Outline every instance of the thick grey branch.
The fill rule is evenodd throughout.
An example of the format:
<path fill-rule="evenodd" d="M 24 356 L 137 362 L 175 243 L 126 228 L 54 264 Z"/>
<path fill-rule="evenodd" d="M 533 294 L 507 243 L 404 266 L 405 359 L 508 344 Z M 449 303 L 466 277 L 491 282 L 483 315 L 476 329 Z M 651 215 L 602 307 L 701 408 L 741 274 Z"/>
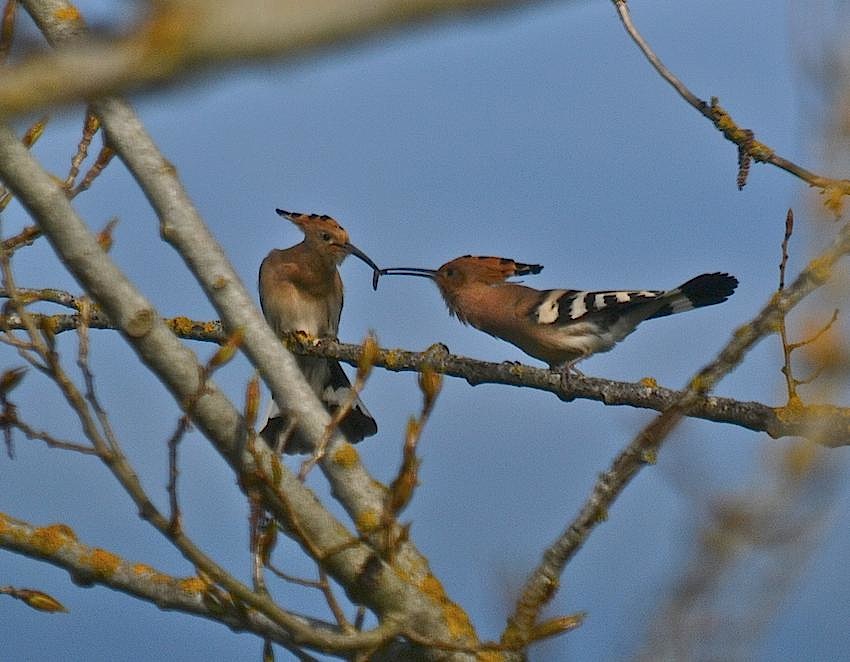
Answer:
<path fill-rule="evenodd" d="M 145 564 L 129 562 L 104 549 L 90 547 L 79 542 L 69 527 L 57 524 L 43 527 L 38 527 L 0 513 L 0 547 L 65 569 L 77 584 L 88 586 L 99 584 L 154 604 L 162 609 L 175 610 L 220 622 L 237 631 L 248 631 L 286 646 L 294 643 L 289 633 L 257 611 L 223 600 L 225 594 L 219 592 L 198 577 L 176 578 L 160 572 Z M 305 628 L 321 625 L 313 620 L 302 619 Z M 330 624 L 320 624 L 327 629 L 331 629 Z"/>
<path fill-rule="evenodd" d="M 0 116 L 25 113 L 46 106 L 174 82 L 176 78 L 215 66 L 273 57 L 297 57 L 312 49 L 333 46 L 371 36 L 378 32 L 461 13 L 530 4 L 530 0 L 374 0 L 367 2 L 340 0 L 281 1 L 277 0 L 183 0 L 150 4 L 155 8 L 149 18 L 127 31 L 128 36 L 118 39 L 83 39 L 58 52 L 33 58 L 4 72 L 0 80 Z M 52 2 L 57 11 L 39 17 L 39 25 L 54 45 L 63 41 L 55 35 L 71 33 L 85 35 L 85 26 L 78 12 L 65 2 Z"/>

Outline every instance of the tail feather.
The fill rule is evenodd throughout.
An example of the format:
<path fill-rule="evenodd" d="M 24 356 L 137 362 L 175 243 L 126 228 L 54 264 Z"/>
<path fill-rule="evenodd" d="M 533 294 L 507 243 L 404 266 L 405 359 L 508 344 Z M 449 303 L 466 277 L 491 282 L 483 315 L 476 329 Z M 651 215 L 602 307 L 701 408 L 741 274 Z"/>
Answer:
<path fill-rule="evenodd" d="M 738 284 L 737 278 L 725 273 L 716 272 L 697 276 L 676 288 L 665 293 L 662 297 L 665 301 L 664 305 L 655 312 L 649 319 L 653 319 L 687 311 L 692 309 L 721 303 L 727 300 L 735 290 Z"/>
<path fill-rule="evenodd" d="M 280 448 L 287 454 L 310 453 L 313 448 L 301 431 L 292 421 L 285 411 L 281 411 L 276 402 L 272 401 L 269 406 L 265 424 L 259 433 L 272 448 Z M 324 387 L 319 395 L 331 416 L 348 401 L 352 392 L 351 383 L 338 361 L 327 360 L 329 371 Z M 354 401 L 349 411 L 339 424 L 338 428 L 350 442 L 357 443 L 377 433 L 377 424 L 358 395 Z"/>

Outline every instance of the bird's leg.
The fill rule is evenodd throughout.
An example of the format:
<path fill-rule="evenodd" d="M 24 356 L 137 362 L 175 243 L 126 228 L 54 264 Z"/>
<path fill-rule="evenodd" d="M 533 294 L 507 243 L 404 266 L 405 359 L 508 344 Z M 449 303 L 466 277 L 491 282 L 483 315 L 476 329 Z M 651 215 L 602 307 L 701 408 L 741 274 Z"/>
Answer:
<path fill-rule="evenodd" d="M 585 354 L 564 362 L 560 367 L 561 389 L 566 390 L 572 375 L 583 377 L 584 373 L 575 367 L 578 362 L 586 357 Z"/>

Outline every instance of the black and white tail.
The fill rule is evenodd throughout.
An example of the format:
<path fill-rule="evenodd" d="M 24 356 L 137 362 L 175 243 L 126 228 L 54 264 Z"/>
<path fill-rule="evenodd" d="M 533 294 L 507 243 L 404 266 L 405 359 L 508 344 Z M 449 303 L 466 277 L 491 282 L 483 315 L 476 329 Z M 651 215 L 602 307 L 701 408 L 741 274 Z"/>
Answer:
<path fill-rule="evenodd" d="M 305 376 L 332 417 L 339 408 L 346 404 L 352 393 L 351 383 L 338 361 L 311 357 L 297 357 Z M 270 446 L 288 454 L 308 453 L 312 451 L 312 447 L 289 415 L 271 400 L 260 434 Z M 357 443 L 377 433 L 377 424 L 359 396 L 354 399 L 350 410 L 339 424 L 339 429 L 351 443 Z"/>
<path fill-rule="evenodd" d="M 663 293 L 659 298 L 664 300 L 665 304 L 647 319 L 653 319 L 691 310 L 696 308 L 718 304 L 727 300 L 734 292 L 738 284 L 737 278 L 725 273 L 715 272 L 717 273 L 703 274 L 695 277 L 676 288 Z"/>

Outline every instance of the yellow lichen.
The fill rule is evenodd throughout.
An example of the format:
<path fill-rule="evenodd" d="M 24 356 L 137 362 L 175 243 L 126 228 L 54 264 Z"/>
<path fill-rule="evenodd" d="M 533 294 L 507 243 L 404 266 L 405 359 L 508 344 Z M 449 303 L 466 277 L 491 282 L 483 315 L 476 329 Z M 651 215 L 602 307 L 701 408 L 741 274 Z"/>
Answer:
<path fill-rule="evenodd" d="M 843 211 L 844 200 L 843 199 L 846 192 L 841 186 L 828 186 L 822 190 L 822 194 L 824 197 L 823 203 L 826 209 L 830 211 L 836 218 L 840 217 Z"/>
<path fill-rule="evenodd" d="M 196 577 L 188 577 L 181 580 L 178 583 L 179 588 L 186 593 L 197 594 L 204 592 L 207 586 L 206 582 L 199 577 L 195 576 Z"/>
<path fill-rule="evenodd" d="M 75 6 L 69 4 L 54 11 L 54 17 L 60 20 L 67 21 L 77 21 L 81 19 L 81 15 L 79 11 Z"/>
<path fill-rule="evenodd" d="M 468 616 L 463 609 L 453 602 L 449 601 L 445 604 L 444 611 L 447 620 L 447 624 L 450 634 L 454 637 L 475 637 L 474 629 Z"/>
<path fill-rule="evenodd" d="M 120 558 L 114 554 L 106 550 L 99 548 L 93 548 L 90 553 L 81 559 L 82 563 L 87 564 L 95 574 L 102 577 L 108 577 L 112 575 L 119 566 L 121 562 Z"/>
<path fill-rule="evenodd" d="M 825 283 L 830 277 L 832 270 L 831 261 L 825 257 L 819 257 L 814 259 L 809 263 L 808 268 L 811 277 L 816 281 L 820 283 Z"/>
<path fill-rule="evenodd" d="M 393 350 L 387 350 L 384 357 L 385 364 L 387 368 L 393 369 L 397 367 L 400 361 L 400 357 L 397 351 Z"/>
<path fill-rule="evenodd" d="M 184 316 L 178 316 L 167 321 L 168 325 L 177 335 L 186 335 L 190 333 L 194 330 L 195 326 L 192 320 Z"/>
<path fill-rule="evenodd" d="M 658 388 L 658 383 L 654 378 L 650 377 L 643 377 L 639 383 L 646 388 L 650 388 L 653 389 Z"/>
<path fill-rule="evenodd" d="M 420 590 L 427 595 L 439 602 L 442 602 L 447 599 L 446 594 L 442 585 L 436 577 L 429 573 L 420 583 Z"/>
<path fill-rule="evenodd" d="M 794 397 L 790 397 L 788 403 L 782 407 L 776 407 L 773 410 L 778 420 L 787 425 L 798 422 L 802 415 L 806 413 L 806 408 L 799 396 Z"/>
<path fill-rule="evenodd" d="M 359 461 L 359 456 L 354 446 L 346 442 L 341 444 L 332 456 L 334 462 L 338 465 L 345 468 L 349 468 L 356 465 Z"/>
<path fill-rule="evenodd" d="M 73 531 L 67 525 L 61 524 L 56 524 L 45 527 L 37 528 L 34 532 L 32 538 L 32 544 L 40 551 L 45 554 L 53 554 L 69 542 L 75 541 L 76 537 Z"/>
<path fill-rule="evenodd" d="M 701 375 L 697 375 L 691 379 L 688 388 L 698 393 L 704 392 L 708 387 L 706 381 Z"/>
<path fill-rule="evenodd" d="M 441 582 L 429 572 L 420 583 L 420 590 L 442 606 L 450 633 L 454 637 L 475 637 L 475 633 L 469 618 L 463 609 L 450 600 L 449 601 Z"/>
<path fill-rule="evenodd" d="M 146 564 L 142 563 L 133 564 L 131 568 L 132 572 L 138 575 L 151 575 L 156 573 L 156 570 L 152 567 Z"/>
<path fill-rule="evenodd" d="M 366 533 L 374 530 L 379 525 L 380 519 L 379 514 L 373 510 L 365 510 L 358 515 L 355 522 L 358 531 L 362 533 Z"/>

